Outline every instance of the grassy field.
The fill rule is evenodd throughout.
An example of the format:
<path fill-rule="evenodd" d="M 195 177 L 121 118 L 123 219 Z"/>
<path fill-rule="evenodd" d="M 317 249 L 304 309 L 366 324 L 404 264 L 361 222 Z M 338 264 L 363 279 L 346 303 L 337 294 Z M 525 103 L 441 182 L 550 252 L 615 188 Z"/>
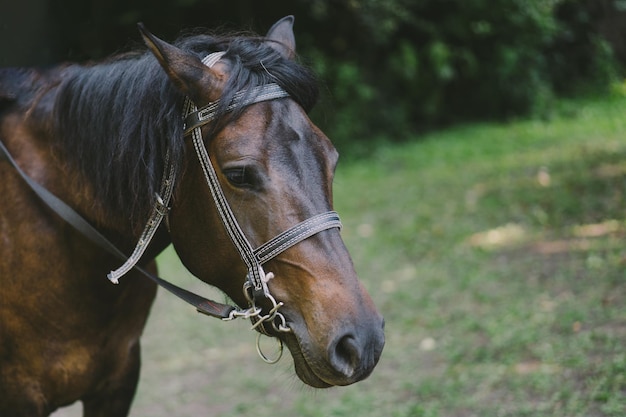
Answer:
<path fill-rule="evenodd" d="M 368 159 L 340 164 L 335 185 L 336 205 L 345 225 L 343 233 L 361 277 L 386 318 L 387 344 L 378 368 L 368 380 L 350 387 L 318 391 L 306 388 L 295 378 L 289 355 L 274 367 L 260 362 L 254 350 L 254 335 L 245 323 L 222 323 L 199 315 L 167 294 L 160 293 L 144 338 L 144 362 L 139 390 L 131 415 L 151 417 L 232 416 L 277 417 L 352 417 L 625 416 L 626 404 L 626 98 L 615 98 L 560 103 L 551 120 L 463 126 L 428 135 L 408 144 L 382 146 Z M 169 251 L 159 259 L 162 275 L 198 290 L 214 294 L 185 273 Z M 77 407 L 54 416 L 79 415 Z"/>

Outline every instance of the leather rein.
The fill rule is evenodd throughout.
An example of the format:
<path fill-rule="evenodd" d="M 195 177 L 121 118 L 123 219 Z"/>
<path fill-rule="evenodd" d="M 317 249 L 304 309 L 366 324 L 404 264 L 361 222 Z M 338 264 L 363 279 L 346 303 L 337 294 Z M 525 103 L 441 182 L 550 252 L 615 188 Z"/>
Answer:
<path fill-rule="evenodd" d="M 218 99 L 199 109 L 187 97 L 184 105 L 183 117 L 185 121 L 184 136 L 190 136 L 210 191 L 224 226 L 248 271 L 242 290 L 250 306 L 245 309 L 211 300 L 182 288 L 148 272 L 137 264 L 153 238 L 162 221 L 169 213 L 172 194 L 176 181 L 174 168 L 166 153 L 163 180 L 149 219 L 132 254 L 129 258 L 73 209 L 31 178 L 19 167 L 2 142 L 0 142 L 0 160 L 4 158 L 11 164 L 25 182 L 46 205 L 88 239 L 114 256 L 124 261 L 123 265 L 107 275 L 110 281 L 116 284 L 123 275 L 134 269 L 174 295 L 192 305 L 201 313 L 224 320 L 232 320 L 238 318 L 250 318 L 253 323 L 252 329 L 256 329 L 265 334 L 269 334 L 264 325 L 270 324 L 276 332 L 291 332 L 284 316 L 278 311 L 283 304 L 272 296 L 266 283 L 275 276 L 272 272 L 265 272 L 262 265 L 296 244 L 324 230 L 341 227 L 339 216 L 333 211 L 318 214 L 288 229 L 257 248 L 253 248 L 240 227 L 224 195 L 202 137 L 201 127 L 212 121 L 220 104 Z M 236 93 L 228 107 L 228 111 L 260 102 L 290 97 L 278 84 L 271 83 Z M 209 55 L 201 61 L 211 68 L 226 52 L 217 52 Z M 264 314 L 258 303 L 265 299 L 272 307 Z M 257 351 L 263 360 L 272 364 L 280 359 L 270 360 L 260 351 L 257 337 Z"/>

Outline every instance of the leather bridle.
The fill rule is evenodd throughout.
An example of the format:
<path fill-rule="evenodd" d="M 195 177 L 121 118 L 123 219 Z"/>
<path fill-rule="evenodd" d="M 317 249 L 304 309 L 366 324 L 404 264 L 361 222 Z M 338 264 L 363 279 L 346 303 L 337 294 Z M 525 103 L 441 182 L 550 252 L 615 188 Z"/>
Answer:
<path fill-rule="evenodd" d="M 278 310 L 283 304 L 271 295 L 267 283 L 275 274 L 265 272 L 262 265 L 299 242 L 324 230 L 341 227 L 338 213 L 331 211 L 319 214 L 292 227 L 255 249 L 251 245 L 238 223 L 225 197 L 202 137 L 201 127 L 213 121 L 220 106 L 219 100 L 210 103 L 199 109 L 190 99 L 186 97 L 183 113 L 185 123 L 184 132 L 185 136 L 190 136 L 208 186 L 223 224 L 230 238 L 247 268 L 247 274 L 243 290 L 250 307 L 244 310 L 234 308 L 230 311 L 228 319 L 239 317 L 249 318 L 255 323 L 253 327 L 267 334 L 264 323 L 270 323 L 274 330 L 280 332 L 291 332 L 285 318 Z M 166 171 L 156 203 L 149 220 L 131 257 L 118 269 L 109 273 L 108 278 L 115 283 L 138 262 L 163 219 L 169 211 L 169 203 L 175 182 L 175 171 L 166 156 Z M 277 84 L 271 83 L 255 87 L 249 90 L 236 92 L 226 111 L 230 111 L 256 103 L 283 98 L 289 98 L 289 94 Z M 210 68 L 221 59 L 225 52 L 217 52 L 209 55 L 201 61 Z M 267 314 L 262 314 L 262 308 L 258 305 L 261 300 L 267 300 L 272 306 Z"/>
<path fill-rule="evenodd" d="M 219 99 L 199 109 L 188 97 L 184 103 L 185 136 L 190 136 L 208 186 L 225 229 L 247 268 L 247 274 L 243 289 L 244 294 L 250 305 L 245 309 L 210 300 L 181 288 L 150 273 L 137 265 L 163 220 L 169 213 L 172 194 L 176 181 L 176 170 L 166 153 L 163 180 L 149 219 L 132 254 L 129 258 L 73 209 L 27 175 L 19 166 L 1 141 L 0 144 L 0 160 L 5 159 L 10 163 L 25 182 L 46 205 L 87 238 L 116 257 L 124 260 L 124 264 L 108 274 L 109 280 L 117 285 L 120 278 L 133 268 L 173 294 L 196 307 L 198 312 L 225 320 L 240 318 L 250 318 L 254 324 L 252 328 L 269 335 L 265 325 L 269 323 L 276 332 L 292 332 L 284 316 L 278 311 L 284 304 L 272 297 L 267 284 L 275 275 L 262 269 L 264 264 L 292 246 L 322 231 L 342 227 L 338 214 L 333 211 L 318 214 L 286 230 L 264 244 L 254 249 L 240 227 L 224 195 L 202 137 L 201 128 L 215 119 L 220 104 Z M 228 112 L 255 103 L 290 97 L 278 84 L 270 83 L 237 93 L 227 107 Z M 211 68 L 226 52 L 216 52 L 202 59 L 204 64 Z M 264 361 L 272 363 L 278 360 L 270 360 L 261 352 L 257 337 L 257 350 Z M 272 306 L 265 314 L 259 305 L 264 302 Z"/>

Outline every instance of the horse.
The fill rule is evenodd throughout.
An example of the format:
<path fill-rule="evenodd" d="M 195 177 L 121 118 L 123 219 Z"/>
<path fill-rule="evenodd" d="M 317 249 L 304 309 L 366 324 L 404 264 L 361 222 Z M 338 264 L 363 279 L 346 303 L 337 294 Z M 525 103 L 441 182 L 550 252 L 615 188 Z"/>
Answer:
<path fill-rule="evenodd" d="M 197 278 L 223 291 L 236 305 L 227 307 L 199 297 L 198 310 L 226 319 L 250 318 L 256 330 L 283 342 L 291 353 L 296 374 L 304 383 L 317 388 L 348 385 L 370 376 L 384 347 L 384 320 L 359 279 L 340 233 L 340 220 L 333 210 L 332 183 L 338 155 L 330 140 L 307 116 L 319 96 L 315 75 L 297 59 L 292 15 L 275 22 L 265 36 L 198 34 L 183 36 L 169 44 L 139 25 L 146 48 L 115 55 L 99 62 L 69 63 L 47 68 L 9 68 L 0 70 L 0 195 L 4 196 L 0 216 L 0 417 L 45 417 L 59 408 L 81 400 L 85 417 L 128 416 L 139 377 L 141 336 L 159 284 L 183 298 L 195 296 L 181 289 L 172 291 L 157 275 L 155 257 L 171 243 L 185 267 Z"/>

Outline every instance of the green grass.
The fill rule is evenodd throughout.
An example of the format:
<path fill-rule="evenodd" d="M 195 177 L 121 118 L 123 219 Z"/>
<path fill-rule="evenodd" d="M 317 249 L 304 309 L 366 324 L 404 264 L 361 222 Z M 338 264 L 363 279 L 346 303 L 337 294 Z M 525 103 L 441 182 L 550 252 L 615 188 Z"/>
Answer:
<path fill-rule="evenodd" d="M 144 367 L 132 416 L 248 416 L 359 417 L 626 416 L 626 99 L 615 97 L 562 103 L 552 120 L 463 126 L 428 135 L 408 144 L 381 146 L 369 159 L 339 165 L 335 186 L 336 207 L 345 225 L 343 234 L 364 283 L 386 317 L 387 344 L 380 364 L 369 379 L 350 387 L 319 391 L 303 387 L 294 376 L 290 357 L 275 366 L 264 365 L 254 354 L 254 337 L 246 323 L 223 323 L 202 317 L 167 294 L 160 293 L 144 338 Z M 170 251 L 160 258 L 162 274 L 204 292 L 206 288 L 181 271 Z"/>

